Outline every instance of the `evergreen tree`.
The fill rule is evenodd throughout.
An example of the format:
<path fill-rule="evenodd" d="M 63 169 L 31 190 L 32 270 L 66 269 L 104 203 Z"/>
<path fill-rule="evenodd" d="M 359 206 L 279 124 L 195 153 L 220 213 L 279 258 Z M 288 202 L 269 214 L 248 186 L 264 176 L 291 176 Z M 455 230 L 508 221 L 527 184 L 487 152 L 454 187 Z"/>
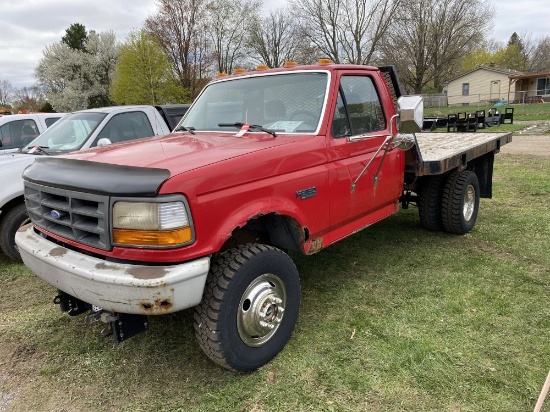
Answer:
<path fill-rule="evenodd" d="M 79 23 L 74 23 L 65 31 L 66 33 L 62 38 L 62 42 L 69 46 L 73 50 L 85 51 L 85 43 L 88 38 L 85 26 Z"/>

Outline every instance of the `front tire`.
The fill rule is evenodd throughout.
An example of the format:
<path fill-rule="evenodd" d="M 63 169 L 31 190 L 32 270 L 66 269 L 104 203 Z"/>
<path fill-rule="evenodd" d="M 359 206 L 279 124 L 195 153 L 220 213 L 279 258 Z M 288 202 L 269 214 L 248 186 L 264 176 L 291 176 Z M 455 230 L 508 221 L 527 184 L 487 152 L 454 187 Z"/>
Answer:
<path fill-rule="evenodd" d="M 20 254 L 15 243 L 15 234 L 20 227 L 30 222 L 25 205 L 26 204 L 18 204 L 3 215 L 0 224 L 0 247 L 5 254 L 12 259 L 18 261 L 22 261 Z"/>
<path fill-rule="evenodd" d="M 202 301 L 195 309 L 194 324 L 196 336 L 201 348 L 209 358 L 219 365 L 235 371 L 244 372 L 255 370 L 268 362 L 283 349 L 291 335 L 297 319 L 300 302 L 300 283 L 297 269 L 288 255 L 274 247 L 258 244 L 246 244 L 227 251 L 213 264 L 208 276 Z"/>
<path fill-rule="evenodd" d="M 462 235 L 471 231 L 475 225 L 478 213 L 480 200 L 480 192 L 479 183 L 476 175 L 473 171 L 465 170 L 460 172 L 454 172 L 448 179 L 444 188 L 442 202 L 442 222 L 444 230 L 448 232 Z"/>

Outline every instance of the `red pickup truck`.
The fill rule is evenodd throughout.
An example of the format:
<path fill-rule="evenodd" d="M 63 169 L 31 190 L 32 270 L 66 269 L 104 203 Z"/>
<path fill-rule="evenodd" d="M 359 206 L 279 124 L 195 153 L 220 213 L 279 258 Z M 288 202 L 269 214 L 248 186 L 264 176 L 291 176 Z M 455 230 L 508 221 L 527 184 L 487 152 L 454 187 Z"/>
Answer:
<path fill-rule="evenodd" d="M 323 64 L 254 71 L 217 78 L 206 86 L 172 134 L 116 147 L 97 148 L 60 157 L 40 157 L 24 172 L 26 205 L 32 224 L 20 229 L 15 238 L 24 263 L 36 274 L 59 290 L 55 300 L 70 316 L 88 312 L 87 320 L 108 322 L 118 343 L 148 328 L 147 317 L 195 307 L 194 326 L 200 346 L 215 363 L 235 371 L 253 371 L 273 358 L 286 344 L 296 323 L 300 302 L 299 274 L 287 250 L 311 255 L 391 215 L 412 202 L 418 205 L 421 224 L 428 229 L 465 234 L 475 225 L 480 197 L 490 197 L 494 154 L 511 139 L 511 134 L 414 134 L 422 125 L 422 105 L 420 97 L 401 97 L 397 76 L 392 67 Z"/>

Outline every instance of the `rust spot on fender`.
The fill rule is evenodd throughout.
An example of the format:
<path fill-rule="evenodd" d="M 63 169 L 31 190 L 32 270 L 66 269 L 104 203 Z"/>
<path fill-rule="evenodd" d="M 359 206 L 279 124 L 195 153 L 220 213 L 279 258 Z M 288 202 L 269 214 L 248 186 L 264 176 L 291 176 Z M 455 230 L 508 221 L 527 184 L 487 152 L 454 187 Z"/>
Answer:
<path fill-rule="evenodd" d="M 50 251 L 48 255 L 54 257 L 59 257 L 63 256 L 67 253 L 67 249 L 60 247 L 55 247 Z"/>
<path fill-rule="evenodd" d="M 168 312 L 174 306 L 171 300 L 167 298 L 158 298 L 154 302 L 144 301 L 140 303 L 142 307 L 146 312 L 155 313 Z"/>
<path fill-rule="evenodd" d="M 318 239 L 314 239 L 310 242 L 310 246 L 307 252 L 307 255 L 311 255 L 316 253 L 323 249 L 323 243 L 322 238 L 316 238 Z"/>
<path fill-rule="evenodd" d="M 128 273 L 134 277 L 140 279 L 156 279 L 164 277 L 168 273 L 168 269 L 164 268 L 156 267 L 136 267 L 129 270 Z"/>

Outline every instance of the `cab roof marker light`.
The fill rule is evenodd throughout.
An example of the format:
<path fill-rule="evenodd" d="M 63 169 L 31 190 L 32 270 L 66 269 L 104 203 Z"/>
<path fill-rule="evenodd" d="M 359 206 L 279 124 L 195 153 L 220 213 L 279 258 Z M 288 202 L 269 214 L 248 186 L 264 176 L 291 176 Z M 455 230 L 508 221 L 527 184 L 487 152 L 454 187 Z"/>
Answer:
<path fill-rule="evenodd" d="M 233 70 L 233 74 L 238 74 L 245 73 L 247 70 L 243 68 L 236 68 Z"/>
<path fill-rule="evenodd" d="M 294 67 L 298 65 L 298 63 L 294 61 L 288 61 L 284 62 L 284 63 L 283 67 L 287 68 L 292 67 Z"/>
<path fill-rule="evenodd" d="M 329 59 L 325 58 L 321 58 L 318 60 L 318 64 L 321 65 L 328 65 L 332 64 L 332 61 Z"/>
<path fill-rule="evenodd" d="M 220 78 L 228 76 L 228 74 L 226 73 L 221 72 L 217 74 L 216 77 L 216 78 Z"/>
<path fill-rule="evenodd" d="M 266 65 L 258 65 L 256 68 L 256 70 L 260 71 L 262 70 L 266 70 L 270 68 Z"/>

